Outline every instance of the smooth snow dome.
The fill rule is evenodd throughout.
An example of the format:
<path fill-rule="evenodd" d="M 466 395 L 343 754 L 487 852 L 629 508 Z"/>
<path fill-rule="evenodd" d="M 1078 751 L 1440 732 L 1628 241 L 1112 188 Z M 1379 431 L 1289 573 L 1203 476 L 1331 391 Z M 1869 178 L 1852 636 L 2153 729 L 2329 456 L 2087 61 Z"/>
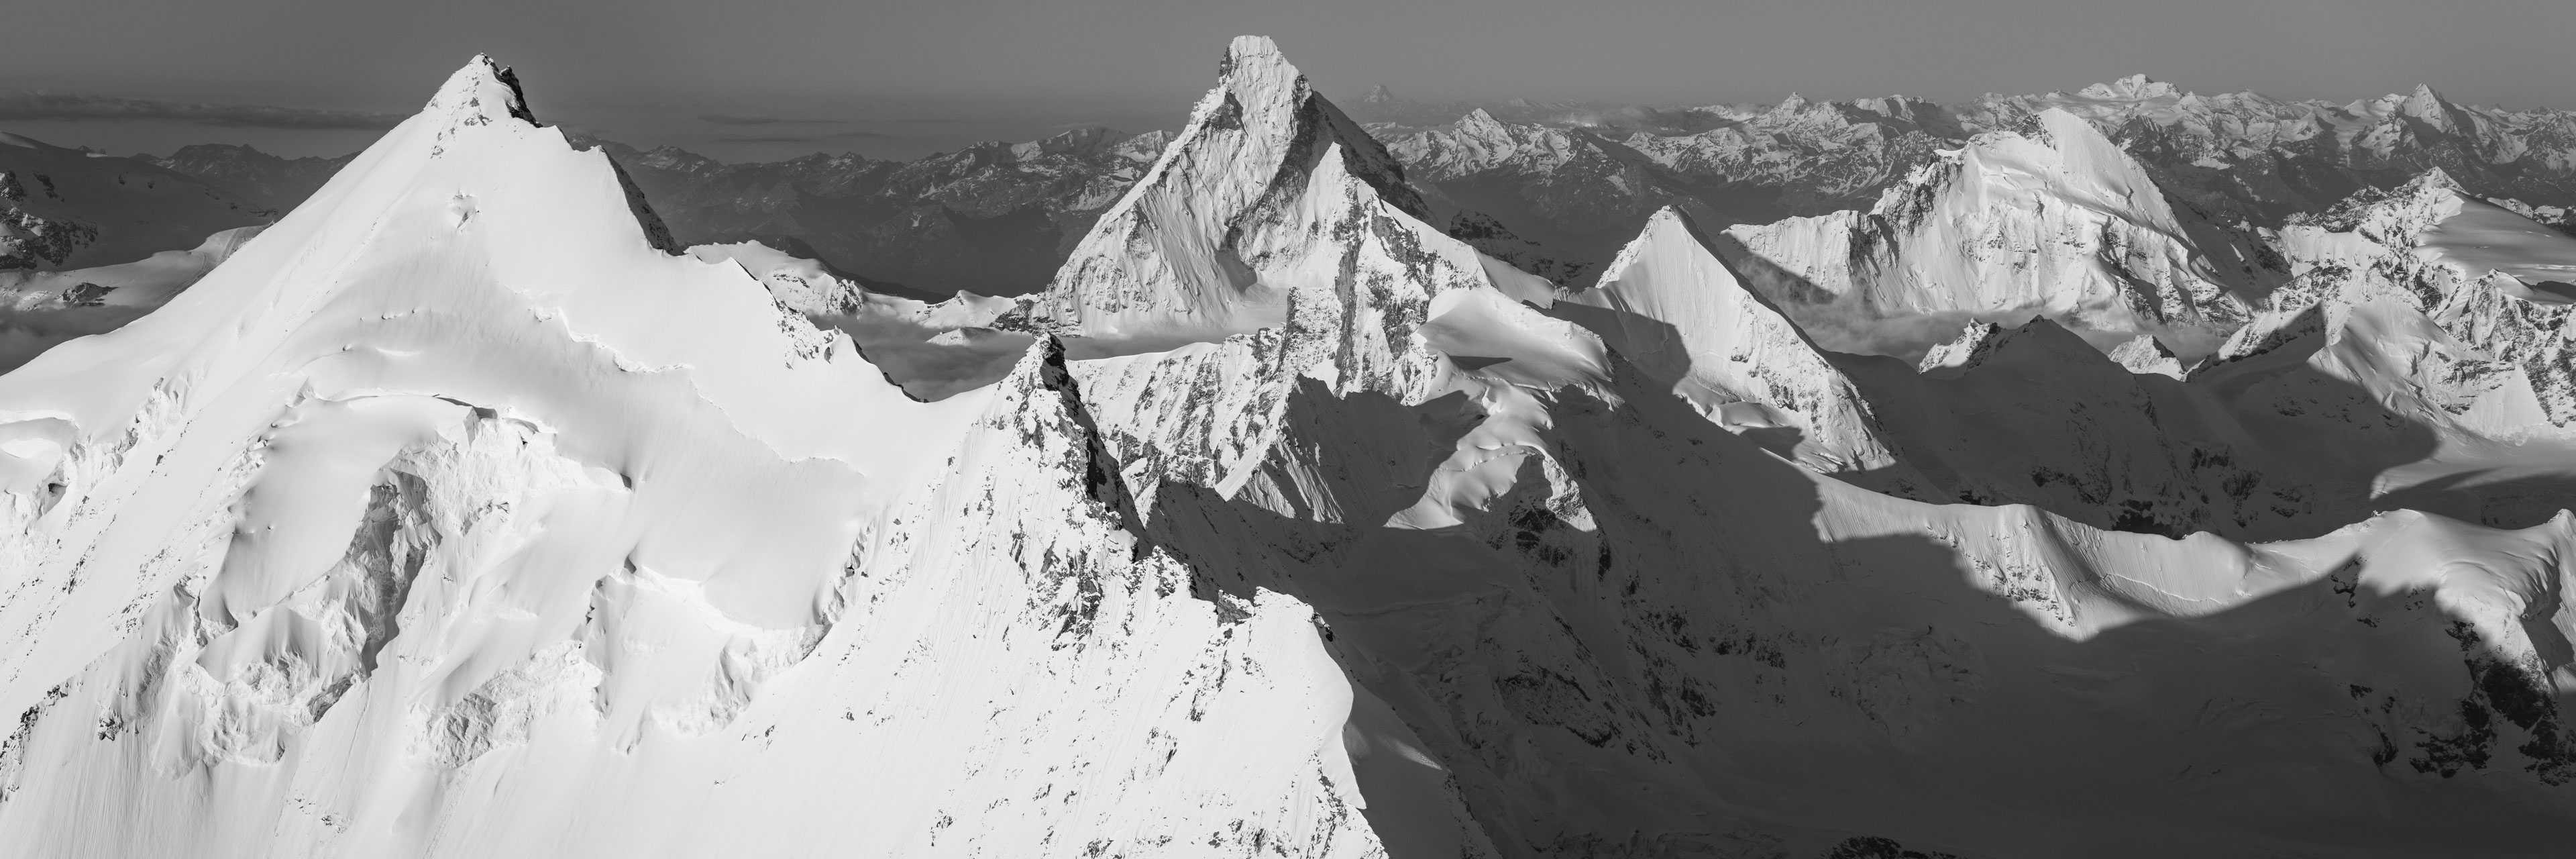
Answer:
<path fill-rule="evenodd" d="M 276 224 L 122 265 L 0 279 L 33 357 L 0 377 L 0 706 L 0 841 L 13 856 L 797 856 L 1540 857 L 2551 856 L 2576 820 L 2569 561 L 2576 546 L 2576 365 L 2557 271 L 2576 249 L 2438 172 L 2258 231 L 2199 209 L 2111 135 L 2055 106 L 1931 160 L 1867 211 L 1708 230 L 1687 204 L 1657 207 L 1588 278 L 1551 280 L 1498 227 L 1418 188 L 1399 160 L 1261 36 L 1229 41 L 1190 122 L 1084 232 L 1041 293 L 920 301 L 762 240 L 681 245 L 626 169 L 537 120 L 514 73 L 481 56 Z M 2186 98 L 2140 79 L 2064 98 L 2105 104 Z"/>
<path fill-rule="evenodd" d="M 2482 200 L 2460 198 L 2457 212 L 2444 217 L 2433 231 L 2425 237 L 2424 246 L 2444 260 L 2475 276 L 2490 271 L 2512 276 L 2529 291 L 2521 297 L 2548 303 L 2576 302 L 2576 239 Z"/>

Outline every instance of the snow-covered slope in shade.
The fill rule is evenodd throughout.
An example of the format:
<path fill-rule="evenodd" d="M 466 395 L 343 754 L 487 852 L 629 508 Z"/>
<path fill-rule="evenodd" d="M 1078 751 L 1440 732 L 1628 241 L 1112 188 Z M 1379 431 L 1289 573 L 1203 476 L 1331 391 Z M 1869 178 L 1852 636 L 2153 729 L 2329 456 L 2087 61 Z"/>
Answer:
<path fill-rule="evenodd" d="M 510 855 L 1811 856 L 2546 855 L 2575 821 L 2576 755 L 2562 710 L 2576 518 L 2506 532 L 2400 511 L 2290 543 L 2107 532 L 2026 505 L 1922 504 L 1821 475 L 1730 431 L 1728 406 L 1837 426 L 1811 399 L 1887 367 L 2041 432 L 2112 427 L 2019 407 L 2100 379 L 2101 401 L 2199 381 L 2368 433 L 2406 425 L 2276 380 L 2334 370 L 2376 393 L 2443 376 L 2457 339 L 2383 297 L 2329 302 L 2249 328 L 2191 381 L 2131 373 L 2051 322 L 1980 327 L 1926 371 L 1817 350 L 1679 217 L 1658 218 L 1596 294 L 1565 302 L 1432 228 L 1334 140 L 1286 174 L 1261 168 L 1253 127 L 1321 135 L 1335 124 L 1198 123 L 1089 241 L 1113 249 L 1002 318 L 1029 344 L 993 384 L 920 403 L 817 316 L 973 320 L 983 309 L 883 302 L 801 261 L 749 244 L 678 252 L 607 159 L 530 120 L 508 75 L 480 59 L 311 201 L 162 309 L 114 333 L 68 342 L 0 380 L 0 634 L 0 711 L 22 714 L 0 751 L 0 841 L 37 856 Z M 1240 39 L 1213 106 L 1293 77 L 1265 40 Z M 2386 446 L 2301 436 L 2322 457 Z M 2510 390 L 2460 416 L 2503 420 Z M 1194 277 L 1242 266 L 1252 291 Z M 2113 348 L 2143 366 L 2166 358 L 2128 339 Z"/>
<path fill-rule="evenodd" d="M 64 344 L 0 380 L 0 626 L 17 645 L 0 654 L 0 711 L 20 715 L 0 751 L 0 841 L 29 856 L 550 855 L 1377 855 L 1342 738 L 1353 700 L 1305 606 L 1276 593 L 1210 602 L 1190 594 L 1188 570 L 1146 542 L 1054 341 L 1039 341 L 997 385 L 932 404 L 906 398 L 838 334 L 817 329 L 732 261 L 677 256 L 609 161 L 532 122 L 509 73 L 480 58 L 310 200 L 169 305 L 115 332 Z"/>
<path fill-rule="evenodd" d="M 1427 376 L 1351 378 L 1348 353 L 1298 359 L 1299 328 L 1075 365 L 1154 541 L 1190 563 L 1207 593 L 1287 592 L 1318 607 L 1363 714 L 1381 705 L 1403 732 L 1381 733 L 1355 715 L 1367 749 L 1353 764 L 1380 835 L 1399 844 L 1374 790 L 1425 773 L 1383 765 L 1416 759 L 1456 784 L 1474 821 L 1505 856 L 1822 855 L 1884 843 L 1969 856 L 2261 851 L 2393 856 L 2537 849 L 2569 815 L 2552 797 L 2569 776 L 2554 696 L 2552 636 L 2512 619 L 2557 599 L 2571 534 L 2563 520 L 2526 533 L 2490 532 L 2411 514 L 2378 519 L 2313 542 L 2250 547 L 2217 539 L 2106 533 L 2023 507 L 1935 506 L 1888 498 L 1801 470 L 1717 426 L 1580 330 L 1478 287 L 1439 293 L 1418 338 L 1387 338 L 1382 348 L 1431 360 Z M 2241 797 L 2278 790 L 2306 799 L 2249 811 Z M 2441 579 L 2426 574 L 2454 561 L 2485 572 Z"/>
<path fill-rule="evenodd" d="M 2233 343 L 2228 360 L 2186 380 L 2180 360 L 2144 335 L 2105 355 L 2053 322 L 2039 318 L 2013 328 L 1982 322 L 1929 352 L 1920 366 L 1820 350 L 1767 301 L 1746 290 L 1679 213 L 1659 214 L 1594 289 L 1570 292 L 1549 313 L 1588 326 L 1651 379 L 1670 386 L 1710 420 L 1815 470 L 1876 491 L 1920 500 L 2031 504 L 2091 526 L 2177 535 L 2198 530 L 2261 540 L 2314 536 L 2395 506 L 2432 503 L 2409 487 L 2439 480 L 2442 511 L 2474 521 L 2521 526 L 2545 520 L 2565 493 L 2542 491 L 2533 467 L 2568 449 L 2546 432 L 2522 375 L 2441 329 L 2403 301 L 2336 303 L 2307 314 L 2275 314 Z"/>
<path fill-rule="evenodd" d="M 1873 209 L 1725 230 L 1727 259 L 1829 349 L 1914 358 L 1975 320 L 2016 324 L 2034 317 L 2052 318 L 2107 349 L 2141 334 L 2154 335 L 2186 359 L 2203 356 L 2245 319 L 2274 277 L 2226 232 L 2177 213 L 2141 166 L 2084 121 L 2061 111 L 2044 111 L 2022 132 L 1987 132 L 1886 191 Z"/>
<path fill-rule="evenodd" d="M 1201 593 L 1289 593 L 1315 606 L 1332 631 L 1327 647 L 1354 683 L 1354 766 L 1374 827 L 1397 855 L 1451 855 L 1456 840 L 1438 803 L 1398 819 L 1381 791 L 1436 780 L 1455 784 L 1475 825 L 1503 856 L 1858 855 L 1891 843 L 1966 856 L 2268 852 L 2391 856 L 2538 850 L 2570 816 L 2553 793 L 2570 778 L 2554 696 L 2558 633 L 2514 621 L 2561 592 L 2565 521 L 2520 533 L 2485 531 L 2411 513 L 2378 518 L 2310 542 L 2249 546 L 2215 538 L 2107 533 L 2021 506 L 1930 505 L 1894 499 L 1796 468 L 1692 409 L 1689 369 L 1671 379 L 1675 347 L 1615 326 L 1600 338 L 1484 284 L 1420 277 L 1372 289 L 1294 290 L 1284 325 L 1163 352 L 1077 362 L 1073 367 L 1152 540 L 1191 565 Z M 1754 332 L 1759 319 L 1687 292 L 1721 284 L 1650 240 L 1620 270 L 1661 307 L 1732 310 Z M 2094 350 L 2081 350 L 2115 377 L 2130 375 Z M 2248 803 L 2253 794 L 2302 796 L 2297 803 Z M 2452 562 L 2485 572 L 2430 576 Z"/>

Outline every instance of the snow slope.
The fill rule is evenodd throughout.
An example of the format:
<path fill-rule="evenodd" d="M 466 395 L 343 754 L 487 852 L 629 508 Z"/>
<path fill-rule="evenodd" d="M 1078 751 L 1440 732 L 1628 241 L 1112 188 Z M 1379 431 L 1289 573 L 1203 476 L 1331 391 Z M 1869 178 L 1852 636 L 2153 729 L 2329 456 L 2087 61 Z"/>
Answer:
<path fill-rule="evenodd" d="M 1715 255 L 1687 215 L 1670 208 L 1657 213 L 1605 271 L 1594 288 L 1570 292 L 1554 313 L 1586 326 L 1647 375 L 1663 381 L 1714 422 L 1737 433 L 1772 437 L 1775 448 L 1811 469 L 1827 474 L 1899 468 L 1868 405 L 1834 361 L 1773 303 L 1747 289 Z M 1921 486 L 1920 477 L 1884 475 L 1889 480 Z"/>
<path fill-rule="evenodd" d="M 0 709 L 24 714 L 0 757 L 0 840 L 31 856 L 576 855 L 1053 853 L 1373 855 L 1340 737 L 1352 693 L 1325 657 L 1308 609 L 1276 594 L 1212 603 L 1187 594 L 1187 571 L 1142 542 L 1054 343 L 1033 347 L 999 385 L 930 405 L 905 397 L 852 349 L 768 295 L 738 263 L 674 256 L 613 166 L 530 120 L 509 73 L 479 58 L 307 203 L 163 309 L 115 332 L 68 343 L 0 379 L 7 529 L 0 621 L 23 646 L 0 655 Z"/>
<path fill-rule="evenodd" d="M 1195 119 L 1035 301 L 916 306 L 756 244 L 679 249 L 606 157 L 532 121 L 509 74 L 480 58 L 304 205 L 162 308 L 112 333 L 65 342 L 0 380 L 0 624 L 0 711 L 23 714 L 0 750 L 0 840 L 33 855 L 1817 856 L 2550 856 L 2575 818 L 2576 750 L 2561 713 L 2576 618 L 2564 609 L 2576 515 L 2498 530 L 2412 510 L 2370 514 L 2374 481 L 2418 440 L 2535 441 L 2555 378 L 2480 352 L 2530 299 L 2494 275 L 2377 285 L 2312 264 L 2189 374 L 2151 339 L 2089 345 L 2052 321 L 1977 326 L 1922 365 L 1837 353 L 1679 213 L 1660 213 L 1591 289 L 1558 293 L 1434 228 L 1382 157 L 1263 38 L 1236 39 Z M 2262 470 L 2343 480 L 2292 512 L 2308 538 L 2271 542 L 2113 531 L 2025 503 L 1929 503 L 1874 490 L 1853 468 L 2002 481 L 2072 450 L 2131 457 L 2036 494 L 2091 517 L 2133 492 L 2201 439 L 2243 440 Z M 1958 189 L 1996 224 L 2085 223 L 2163 250 L 2123 261 L 2126 295 L 2189 304 L 2191 260 L 2145 190 L 2051 125 L 2050 142 L 1996 139 L 2039 184 Z M 906 395 L 847 330 L 982 324 L 1024 345 L 995 380 L 928 402 Z M 2300 241 L 2359 255 L 2367 242 L 2456 273 L 2452 249 L 2411 256 L 2449 217 L 2371 239 L 2336 221 Z M 2092 296 L 2103 270 L 2068 259 L 2063 280 L 2003 278 L 1953 295 Z M 2101 200 L 2065 215 L 2068 188 Z"/>

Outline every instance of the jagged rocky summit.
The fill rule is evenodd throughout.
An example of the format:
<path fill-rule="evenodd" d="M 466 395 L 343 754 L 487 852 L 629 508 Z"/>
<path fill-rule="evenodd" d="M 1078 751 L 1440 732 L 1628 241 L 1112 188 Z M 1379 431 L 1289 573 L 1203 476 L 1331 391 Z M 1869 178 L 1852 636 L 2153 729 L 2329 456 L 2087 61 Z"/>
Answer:
<path fill-rule="evenodd" d="M 2565 591 L 2576 520 L 2549 505 L 2565 369 L 2548 360 L 2563 247 L 2435 178 L 2282 230 L 2283 258 L 2258 277 L 2226 266 L 2242 234 L 2172 202 L 2147 169 L 2069 111 L 1939 157 L 1873 211 L 1768 244 L 1659 205 L 1584 284 L 1550 283 L 1453 234 L 1402 164 L 1261 38 L 1235 39 L 1189 123 L 1096 219 L 1042 291 L 1017 299 L 906 300 L 758 243 L 678 245 L 629 171 L 535 120 L 511 75 L 482 57 L 292 212 L 141 319 L 48 349 L 0 379 L 0 625 L 19 646 L 0 649 L 0 841 L 35 855 L 1669 856 L 2530 855 L 2554 848 L 2570 820 Z M 1861 247 L 1808 294 L 1776 289 L 1800 242 Z M 1833 347 L 1878 327 L 1919 338 L 1920 361 Z"/>

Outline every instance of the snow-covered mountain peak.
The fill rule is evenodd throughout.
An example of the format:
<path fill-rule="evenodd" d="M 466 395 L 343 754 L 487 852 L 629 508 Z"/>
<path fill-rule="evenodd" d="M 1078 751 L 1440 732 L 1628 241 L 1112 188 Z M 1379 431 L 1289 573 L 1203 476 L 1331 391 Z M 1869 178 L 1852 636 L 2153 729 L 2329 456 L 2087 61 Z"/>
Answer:
<path fill-rule="evenodd" d="M 964 295 L 943 307 L 874 295 L 826 267 L 744 242 L 667 255 L 609 158 L 507 108 L 496 68 L 401 126 L 165 310 L 0 375 L 0 636 L 0 720 L 0 842 L 38 856 L 737 855 L 1257 857 L 1974 856 L 2109 855 L 2542 855 L 2566 830 L 2576 754 L 2565 720 L 2571 520 L 2513 533 L 2390 508 L 2556 513 L 2565 435 L 2517 434 L 2576 412 L 2563 307 L 2460 260 L 2528 239 L 2438 175 L 2387 199 L 2395 246 L 2309 224 L 2282 231 L 2316 284 L 2408 278 L 2265 313 L 2210 372 L 2186 374 L 2163 338 L 2225 328 L 2200 267 L 2218 232 L 2163 187 L 2170 164 L 2105 145 L 2127 103 L 2067 96 L 1933 146 L 1863 102 L 1746 109 L 1654 156 L 1781 171 L 1923 168 L 1881 207 L 1709 234 L 1654 187 L 1682 176 L 1591 130 L 1495 107 L 1521 164 L 1585 180 L 1509 191 L 1629 188 L 1595 286 L 1551 292 L 1416 218 L 1383 155 L 1262 40 L 1237 40 L 1189 127 L 1117 188 L 1046 296 L 1007 309 Z M 902 316 L 998 359 L 945 400 L 906 400 L 836 331 L 806 321 L 827 314 Z M 1004 144 L 905 165 L 819 157 L 796 166 L 973 181 L 1014 151 Z M 1826 337 L 1932 342 L 1924 365 L 1825 350 Z M 2531 460 L 2508 497 L 2448 479 L 2489 480 L 2484 448 Z M 1875 139 L 1887 162 L 1804 157 Z M 1454 127 L 1424 154 L 1488 153 Z"/>
<path fill-rule="evenodd" d="M 1777 450 L 1825 473 L 1886 468 L 1892 459 L 1875 438 L 1866 408 L 1849 382 L 1796 324 L 1767 298 L 1748 289 L 1710 247 L 1708 239 L 1682 210 L 1667 206 L 1652 214 L 1642 231 L 1604 269 L 1595 287 L 1569 292 L 1551 313 L 1585 326 L 1656 383 L 1666 386 L 1716 424 L 1735 432 L 1776 439 Z"/>
<path fill-rule="evenodd" d="M 1195 107 L 1190 121 L 1146 174 L 1091 228 L 1044 292 L 1027 298 L 1025 318 L 1042 327 L 1136 348 L 1160 348 L 1282 324 L 1295 283 L 1324 273 L 1291 267 L 1314 249 L 1312 231 L 1319 223 L 1355 217 L 1355 208 L 1382 205 L 1411 219 L 1423 217 L 1424 205 L 1387 149 L 1316 91 L 1266 37 L 1245 36 L 1230 43 L 1217 85 Z"/>
<path fill-rule="evenodd" d="M 513 118 L 533 123 L 537 121 L 528 108 L 516 77 L 512 70 L 499 64 L 488 55 L 478 54 L 449 77 L 424 107 L 424 112 L 446 116 L 453 123 L 485 124 L 504 118 Z"/>
<path fill-rule="evenodd" d="M 2138 101 L 2181 98 L 2183 94 L 2178 88 L 2169 83 L 2154 80 L 2143 74 L 2132 74 L 2110 82 L 2092 84 L 2078 91 L 2076 95 L 2089 99 L 2111 101 Z"/>
<path fill-rule="evenodd" d="M 2142 334 L 2155 334 L 2191 358 L 2206 353 L 2245 317 L 2247 302 L 2270 288 L 2262 272 L 2212 264 L 2213 249 L 2230 261 L 2251 255 L 2236 236 L 2177 211 L 2143 166 L 2089 122 L 2051 105 L 2032 113 L 2014 129 L 1979 133 L 1960 149 L 1944 151 L 1882 194 L 1871 210 L 1730 228 L 1729 261 L 1829 349 L 1917 359 L 1972 320 L 2018 325 L 2034 316 L 2047 316 L 2108 347 Z"/>
<path fill-rule="evenodd" d="M 2420 84 L 2407 92 L 2386 94 L 2376 98 L 2359 100 L 2344 106 L 2342 110 L 2351 118 L 2361 120 L 2363 125 L 2352 130 L 2358 133 L 2367 132 L 2369 123 L 2380 123 L 2395 120 L 2412 120 L 2422 124 L 2424 129 L 2443 135 L 2471 134 L 2477 131 L 2476 121 L 2469 112 L 2446 98 L 2428 84 Z"/>
<path fill-rule="evenodd" d="M 2412 116 L 2429 120 L 2449 121 L 2455 106 L 2428 84 L 2420 84 L 2404 95 L 2402 104 L 2404 112 Z"/>
<path fill-rule="evenodd" d="M 33 645 L 0 650 L 0 708 L 18 729 L 0 743 L 0 840 L 33 852 L 129 855 L 505 855 L 525 852 L 530 826 L 580 833 L 570 855 L 800 853 L 825 803 L 871 807 L 868 831 L 835 834 L 834 847 L 866 855 L 1043 855 L 1069 844 L 1129 855 L 1252 855 L 1283 841 L 1326 855 L 1368 855 L 1372 846 L 1339 735 L 1351 698 L 1304 605 L 1272 593 L 1221 608 L 1188 593 L 1189 571 L 1167 557 L 1148 557 L 1055 340 L 1033 343 L 999 386 L 934 404 L 903 398 L 836 332 L 820 332 L 761 288 L 735 256 L 676 257 L 651 246 L 644 209 L 604 155 L 523 120 L 507 76 L 479 62 L 267 232 L 158 312 L 109 334 L 65 344 L 0 379 L 0 627 Z M 80 810 L 89 789 L 127 798 L 151 816 Z M 418 812 L 476 823 L 434 834 L 408 823 Z M 510 788 L 455 793 L 446 786 L 502 773 Z"/>
<path fill-rule="evenodd" d="M 2289 229 L 2311 228 L 2340 233 L 2357 233 L 2391 248 L 2410 248 L 2420 243 L 2419 236 L 2459 210 L 2471 195 L 2446 171 L 2437 166 L 2392 189 L 2363 189 L 2324 212 L 2292 216 L 2284 226 Z"/>
<path fill-rule="evenodd" d="M 1963 369 L 1978 362 L 1982 354 L 1989 352 L 2005 331 L 2011 330 L 1992 322 L 1980 322 L 1967 325 L 1953 338 L 1929 348 L 1916 363 L 1917 372 L 1927 375 L 1956 374 L 1949 371 Z"/>
<path fill-rule="evenodd" d="M 1477 107 L 1470 110 L 1459 119 L 1455 126 L 1461 132 L 1477 137 L 1490 139 L 1507 138 L 1510 133 L 1509 128 L 1483 107 Z"/>
<path fill-rule="evenodd" d="M 1275 87 L 1304 86 L 1303 75 L 1288 62 L 1274 40 L 1266 36 L 1246 34 L 1235 37 L 1230 41 L 1220 62 L 1219 73 L 1231 83 L 1261 81 Z"/>

